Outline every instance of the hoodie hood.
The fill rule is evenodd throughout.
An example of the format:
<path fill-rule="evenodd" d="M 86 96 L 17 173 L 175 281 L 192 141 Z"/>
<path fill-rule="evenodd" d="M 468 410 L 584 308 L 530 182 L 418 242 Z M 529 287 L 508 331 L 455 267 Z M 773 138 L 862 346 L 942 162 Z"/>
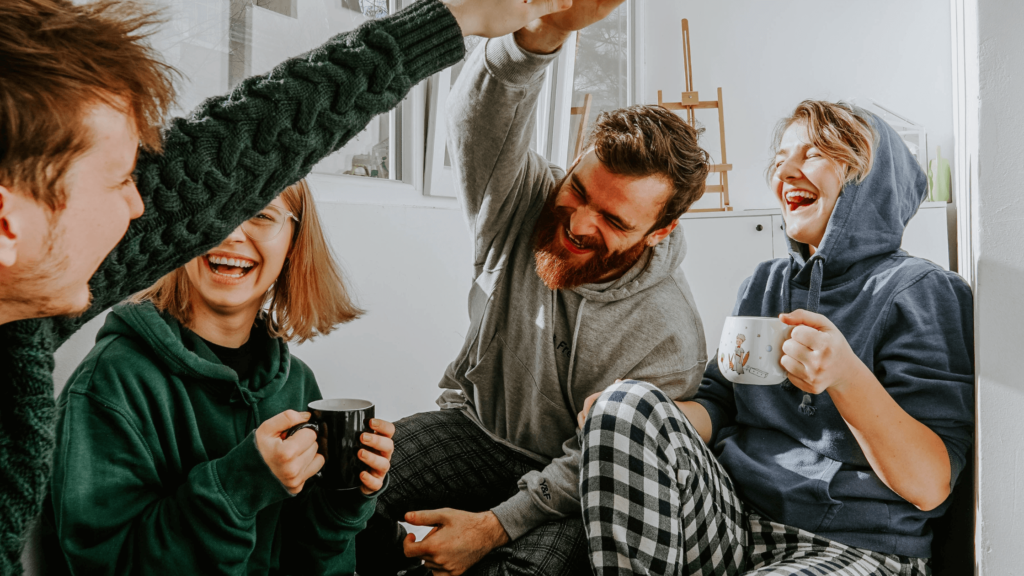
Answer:
<path fill-rule="evenodd" d="M 598 302 L 612 302 L 624 299 L 658 284 L 673 274 L 682 263 L 686 253 L 686 243 L 681 225 L 677 227 L 671 234 L 653 248 L 646 249 L 637 262 L 618 279 L 600 284 L 588 284 L 577 287 L 571 290 L 587 300 Z"/>
<path fill-rule="evenodd" d="M 819 249 L 811 257 L 808 245 L 789 239 L 792 262 L 792 278 L 796 284 L 809 289 L 808 303 L 791 302 L 791 309 L 802 308 L 817 312 L 817 300 L 821 289 L 843 282 L 848 275 L 860 273 L 862 268 L 870 267 L 876 260 L 899 251 L 906 226 L 927 196 L 927 177 L 903 141 L 892 127 L 872 113 L 859 109 L 857 113 L 871 122 L 877 135 L 872 169 L 861 183 L 847 183 L 834 208 Z"/>
<path fill-rule="evenodd" d="M 253 345 L 257 347 L 254 357 L 261 359 L 251 377 L 240 382 L 235 371 L 221 363 L 198 335 L 184 327 L 169 314 L 158 311 L 151 302 L 139 304 L 121 304 L 113 308 L 97 337 L 97 341 L 112 335 L 121 335 L 149 348 L 171 374 L 183 379 L 197 382 L 216 396 L 231 402 L 241 401 L 248 405 L 256 404 L 260 399 L 271 396 L 281 389 L 287 381 L 291 365 L 291 358 L 286 342 L 270 337 L 264 329 L 252 330 Z"/>

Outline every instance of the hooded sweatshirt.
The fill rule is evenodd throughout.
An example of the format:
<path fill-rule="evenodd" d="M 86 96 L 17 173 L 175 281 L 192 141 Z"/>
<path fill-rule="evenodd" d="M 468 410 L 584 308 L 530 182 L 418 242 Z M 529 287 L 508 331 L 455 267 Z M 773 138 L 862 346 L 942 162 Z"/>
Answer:
<path fill-rule="evenodd" d="M 240 381 L 235 371 L 221 363 L 202 339 L 150 303 L 119 305 L 109 314 L 94 347 L 74 373 L 58 400 L 57 441 L 50 497 L 44 507 L 44 521 L 59 542 L 72 574 L 353 574 L 355 567 L 354 538 L 373 511 L 377 496 L 364 496 L 360 490 L 323 491 L 310 479 L 300 494 L 293 497 L 276 478 L 256 448 L 254 430 L 265 420 L 289 409 L 300 411 L 321 395 L 310 368 L 290 355 L 286 342 L 270 337 L 259 322 L 250 335 L 257 363 L 248 379 Z M 51 547 L 50 563 L 61 556 Z M 63 565 L 48 571 L 62 573 Z"/>
<path fill-rule="evenodd" d="M 826 316 L 841 331 L 860 360 L 870 369 L 899 406 L 938 435 L 947 447 L 951 470 L 951 488 L 965 464 L 973 438 L 973 318 L 971 289 L 958 275 L 900 250 L 903 231 L 927 194 L 927 178 L 893 128 L 865 111 L 879 135 L 872 169 L 863 182 L 846 184 L 837 202 L 818 250 L 811 256 L 807 245 L 790 240 L 790 257 L 761 263 L 740 288 L 734 316 L 774 316 L 800 308 Z M 948 500 L 932 511 L 921 511 L 888 488 L 873 471 L 859 445 L 828 394 L 808 395 L 787 382 L 780 386 L 758 386 L 729 383 L 711 361 L 695 399 L 707 409 L 712 421 L 711 445 L 749 507 L 778 522 L 798 527 L 847 545 L 889 554 L 926 558 L 931 556 L 929 519 L 941 516 L 950 504 Z"/>
<path fill-rule="evenodd" d="M 690 398 L 699 384 L 706 360 L 704 333 L 689 287 L 679 267 L 687 249 L 681 229 L 675 231 L 616 280 L 564 290 L 549 290 L 535 271 L 533 229 L 547 197 L 564 173 L 528 149 L 545 67 L 556 55 L 539 56 L 521 50 L 510 35 L 481 44 L 468 60 L 449 98 L 449 148 L 458 191 L 474 240 L 474 278 L 469 297 L 470 328 L 461 352 L 447 369 L 439 386 L 446 389 L 438 401 L 441 408 L 460 409 L 496 441 L 536 459 L 544 467 L 521 478 L 516 495 L 492 509 L 512 540 L 547 520 L 581 514 L 578 492 L 579 443 L 576 417 L 587 396 L 603 390 L 619 378 L 634 378 L 654 383 L 675 399 Z"/>

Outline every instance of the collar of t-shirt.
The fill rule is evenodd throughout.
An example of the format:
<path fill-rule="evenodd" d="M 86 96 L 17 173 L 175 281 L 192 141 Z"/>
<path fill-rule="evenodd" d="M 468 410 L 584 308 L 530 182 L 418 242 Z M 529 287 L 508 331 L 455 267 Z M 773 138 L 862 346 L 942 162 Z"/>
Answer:
<path fill-rule="evenodd" d="M 240 381 L 244 381 L 251 376 L 255 368 L 253 360 L 253 340 L 252 335 L 242 346 L 235 348 L 221 346 L 204 339 L 203 340 L 212 353 L 219 359 L 221 363 L 235 371 L 238 375 Z"/>

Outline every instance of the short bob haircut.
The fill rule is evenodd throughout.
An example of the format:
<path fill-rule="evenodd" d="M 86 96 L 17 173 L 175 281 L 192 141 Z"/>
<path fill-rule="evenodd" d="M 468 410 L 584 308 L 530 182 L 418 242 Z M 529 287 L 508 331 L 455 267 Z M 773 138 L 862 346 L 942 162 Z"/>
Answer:
<path fill-rule="evenodd" d="M 83 120 L 94 106 L 105 104 L 129 116 L 137 130 L 141 149 L 158 153 L 161 148 L 160 128 L 175 97 L 173 81 L 177 74 L 146 41 L 162 20 L 160 13 L 135 0 L 91 0 L 80 4 L 67 0 L 0 0 L 0 185 L 45 205 L 52 213 L 60 210 L 66 202 L 65 175 L 72 162 L 92 146 L 94 136 Z"/>
<path fill-rule="evenodd" d="M 877 133 L 864 111 L 844 102 L 833 103 L 825 101 L 805 100 L 799 104 L 791 115 L 780 120 L 774 130 L 771 146 L 771 155 L 765 178 L 771 183 L 775 172 L 775 157 L 779 150 L 784 133 L 792 124 L 805 123 L 812 144 L 834 163 L 844 184 L 863 181 L 872 168 L 874 147 L 877 140 Z"/>
<path fill-rule="evenodd" d="M 325 237 L 309 186 L 304 179 L 283 190 L 281 197 L 287 207 L 299 220 L 293 231 L 291 251 L 276 281 L 267 292 L 261 317 L 265 319 L 269 334 L 273 337 L 300 343 L 331 332 L 338 325 L 358 318 L 364 312 L 352 302 L 342 278 L 340 268 Z M 166 275 L 151 287 L 132 296 L 129 300 L 136 303 L 151 301 L 159 310 L 168 312 L 184 326 L 191 327 L 193 287 L 183 266 Z"/>

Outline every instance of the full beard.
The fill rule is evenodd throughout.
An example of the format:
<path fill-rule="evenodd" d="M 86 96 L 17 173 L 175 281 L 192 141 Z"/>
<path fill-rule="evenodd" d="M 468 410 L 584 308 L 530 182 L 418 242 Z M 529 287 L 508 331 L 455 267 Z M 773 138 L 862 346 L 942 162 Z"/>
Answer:
<path fill-rule="evenodd" d="M 643 239 L 623 252 L 610 253 L 606 245 L 597 238 L 588 236 L 579 239 L 585 248 L 594 251 L 589 259 L 581 264 L 571 262 L 575 256 L 564 247 L 557 236 L 558 228 L 568 228 L 571 215 L 570 210 L 555 207 L 555 199 L 560 186 L 556 185 L 550 194 L 535 225 L 533 237 L 536 272 L 545 285 L 551 290 L 568 289 L 609 279 L 616 272 L 624 272 L 630 268 L 640 259 L 646 247 Z"/>

